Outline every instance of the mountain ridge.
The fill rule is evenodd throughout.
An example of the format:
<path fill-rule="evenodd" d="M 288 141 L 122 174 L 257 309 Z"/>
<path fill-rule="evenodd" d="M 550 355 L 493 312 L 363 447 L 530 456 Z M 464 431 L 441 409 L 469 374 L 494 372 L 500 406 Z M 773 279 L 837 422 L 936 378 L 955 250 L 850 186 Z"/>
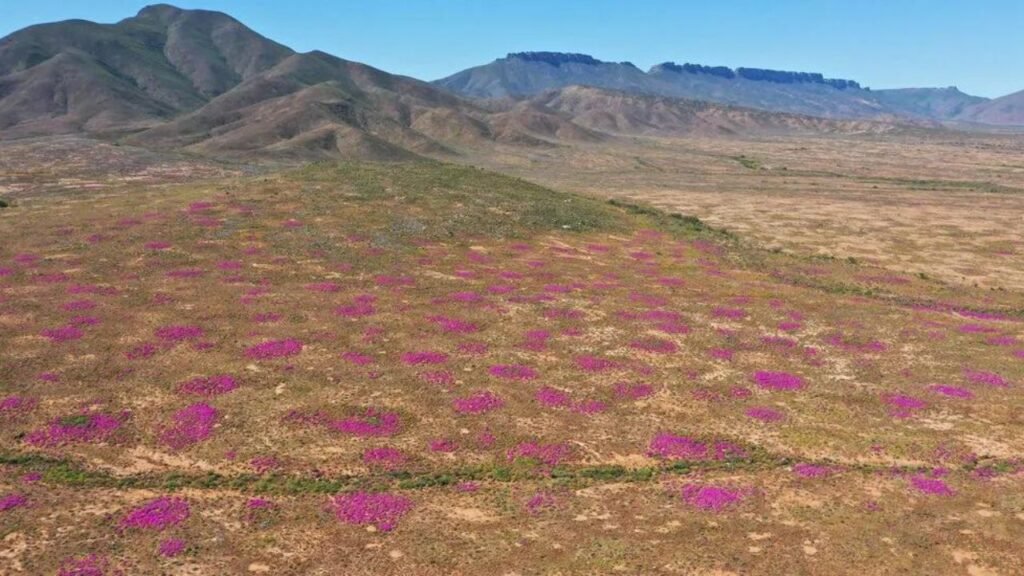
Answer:
<path fill-rule="evenodd" d="M 0 39 L 0 135 L 1 139 L 77 133 L 116 139 L 138 146 L 226 156 L 353 157 L 387 160 L 425 155 L 446 157 L 484 144 L 547 147 L 573 142 L 599 142 L 623 135 L 731 134 L 818 130 L 829 133 L 890 132 L 899 121 L 918 127 L 931 126 L 928 115 L 959 113 L 985 103 L 954 90 L 899 93 L 886 107 L 860 97 L 868 91 L 852 80 L 825 78 L 822 74 L 664 63 L 645 72 L 628 62 L 610 63 L 582 54 L 547 52 L 510 53 L 505 59 L 520 69 L 500 82 L 489 84 L 469 74 L 464 85 L 448 88 L 316 51 L 302 53 L 264 37 L 225 13 L 158 4 L 142 8 L 136 15 L 108 25 L 77 19 L 31 26 Z M 731 96 L 721 91 L 727 85 L 770 87 L 750 106 L 750 92 Z M 503 102 L 475 99 L 465 94 L 472 86 L 510 98 Z M 523 78 L 533 81 L 530 95 L 511 94 L 507 89 Z M 605 85 L 594 87 L 585 81 L 597 69 Z M 651 83 L 671 87 L 669 95 L 650 92 Z M 894 113 L 900 102 L 907 102 L 905 111 Z M 688 85 L 697 76 L 712 79 Z M 823 101 L 823 94 L 843 98 Z"/>
<path fill-rule="evenodd" d="M 942 121 L 958 121 L 960 114 L 968 108 L 982 104 L 989 99 L 966 94 L 954 88 L 919 88 L 872 90 L 851 79 L 828 78 L 817 72 L 796 72 L 758 68 L 715 66 L 667 61 L 653 66 L 645 72 L 628 62 L 606 62 L 585 54 L 550 52 L 513 52 L 490 63 L 469 68 L 433 82 L 437 85 L 470 98 L 528 98 L 548 90 L 577 85 L 737 105 L 771 111 L 835 118 L 863 119 L 901 117 Z"/>

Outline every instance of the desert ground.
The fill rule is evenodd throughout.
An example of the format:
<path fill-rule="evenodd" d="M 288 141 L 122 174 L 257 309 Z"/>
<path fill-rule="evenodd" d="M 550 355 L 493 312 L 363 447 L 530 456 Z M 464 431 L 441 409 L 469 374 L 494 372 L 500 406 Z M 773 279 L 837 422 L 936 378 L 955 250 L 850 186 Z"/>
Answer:
<path fill-rule="evenodd" d="M 467 151 L 453 163 L 323 163 L 302 167 L 216 161 L 72 139 L 0 143 L 0 265 L 0 574 L 937 574 L 1010 575 L 1024 573 L 1024 142 L 1011 135 L 945 134 L 897 137 L 632 138 L 610 143 Z"/>
<path fill-rule="evenodd" d="M 762 247 L 798 254 L 852 258 L 896 270 L 984 288 L 1024 289 L 1024 136 L 949 133 L 899 136 L 785 136 L 757 138 L 638 138 L 612 145 L 581 145 L 525 154 L 512 150 L 474 160 L 480 165 L 517 174 L 556 188 L 601 197 L 627 197 L 668 210 L 694 215 L 716 227 L 732 231 Z"/>

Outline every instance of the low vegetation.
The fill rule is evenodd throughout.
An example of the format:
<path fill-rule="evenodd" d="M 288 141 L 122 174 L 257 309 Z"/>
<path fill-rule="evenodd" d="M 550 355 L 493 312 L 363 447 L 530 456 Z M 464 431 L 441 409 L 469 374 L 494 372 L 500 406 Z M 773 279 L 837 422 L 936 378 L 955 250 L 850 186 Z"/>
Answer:
<path fill-rule="evenodd" d="M 1016 518 L 1023 442 L 1015 424 L 1024 355 L 1018 292 L 984 294 L 841 259 L 809 259 L 756 250 L 691 218 L 629 201 L 583 198 L 474 168 L 422 162 L 405 164 L 322 164 L 264 176 L 134 190 L 134 194 L 70 194 L 37 199 L 0 220 L 0 351 L 0 431 L 9 441 L 0 454 L 0 518 L 11 547 L 3 558 L 27 573 L 159 573 L 163 571 L 310 573 L 491 573 L 513 562 L 525 572 L 687 571 L 694 556 L 709 553 L 733 571 L 799 572 L 811 561 L 823 573 L 850 573 L 848 568 L 943 572 L 957 563 L 919 535 L 953 534 L 984 569 L 1011 571 L 1022 526 Z"/>

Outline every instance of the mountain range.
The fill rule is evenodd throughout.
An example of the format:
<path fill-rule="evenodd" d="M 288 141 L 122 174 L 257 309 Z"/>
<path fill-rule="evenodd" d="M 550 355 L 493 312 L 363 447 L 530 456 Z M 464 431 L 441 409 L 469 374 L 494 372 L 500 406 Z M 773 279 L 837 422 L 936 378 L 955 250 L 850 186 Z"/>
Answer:
<path fill-rule="evenodd" d="M 904 122 L 960 121 L 1003 125 L 1024 124 L 1024 92 L 990 101 L 951 89 L 866 90 L 854 81 L 829 79 L 817 74 L 662 63 L 645 73 L 629 63 L 607 63 L 581 54 L 521 53 L 430 83 L 389 73 L 318 51 L 300 53 L 258 34 L 225 13 L 155 5 L 113 25 L 74 20 L 31 26 L 0 39 L 0 139 L 83 133 L 152 148 L 180 149 L 201 153 L 244 156 L 405 158 L 411 156 L 456 154 L 461 149 L 487 145 L 552 146 L 565 141 L 600 141 L 620 134 L 755 133 L 794 131 L 854 133 L 900 130 Z"/>
<path fill-rule="evenodd" d="M 434 82 L 438 86 L 471 98 L 521 98 L 572 85 L 579 85 L 653 95 L 692 99 L 768 110 L 833 118 L 886 119 L 907 118 L 940 121 L 963 121 L 999 125 L 1024 125 L 1024 94 L 1019 93 L 993 100 L 966 94 L 954 87 L 872 90 L 853 80 L 825 78 L 821 73 L 796 72 L 665 62 L 644 71 L 629 62 L 605 62 L 586 55 L 551 52 L 523 52 L 509 54 L 488 64 L 468 69 Z"/>

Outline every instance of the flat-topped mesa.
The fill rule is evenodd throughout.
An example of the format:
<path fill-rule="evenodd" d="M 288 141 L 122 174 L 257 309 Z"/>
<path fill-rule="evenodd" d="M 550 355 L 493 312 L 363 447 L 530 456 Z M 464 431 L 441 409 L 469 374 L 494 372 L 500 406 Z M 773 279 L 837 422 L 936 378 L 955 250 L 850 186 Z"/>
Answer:
<path fill-rule="evenodd" d="M 511 53 L 507 54 L 506 59 L 514 59 L 533 62 L 541 62 L 556 66 L 573 63 L 573 64 L 596 65 L 605 63 L 586 54 L 539 51 L 540 52 L 527 52 Z"/>
<path fill-rule="evenodd" d="M 680 65 L 673 62 L 669 61 L 657 65 L 651 68 L 649 73 L 656 73 L 662 71 L 667 71 L 677 73 L 704 74 L 730 79 L 734 78 L 736 74 L 731 68 L 724 66 L 708 66 L 697 64 L 687 63 Z"/>
<path fill-rule="evenodd" d="M 859 89 L 861 84 L 853 80 L 824 78 L 821 73 L 795 72 L 753 68 L 741 68 L 736 68 L 736 74 L 740 77 L 751 80 L 771 82 L 785 84 L 799 84 L 808 83 L 828 85 L 841 90 L 850 88 Z"/>
<path fill-rule="evenodd" d="M 710 66 L 688 63 L 680 65 L 673 62 L 664 62 L 651 68 L 648 73 L 653 74 L 668 72 L 680 74 L 700 74 L 732 79 L 737 77 L 755 81 L 770 82 L 780 84 L 822 84 L 841 90 L 862 88 L 858 82 L 851 80 L 825 78 L 821 73 L 795 72 L 753 68 L 738 68 L 734 70 L 724 66 Z"/>

